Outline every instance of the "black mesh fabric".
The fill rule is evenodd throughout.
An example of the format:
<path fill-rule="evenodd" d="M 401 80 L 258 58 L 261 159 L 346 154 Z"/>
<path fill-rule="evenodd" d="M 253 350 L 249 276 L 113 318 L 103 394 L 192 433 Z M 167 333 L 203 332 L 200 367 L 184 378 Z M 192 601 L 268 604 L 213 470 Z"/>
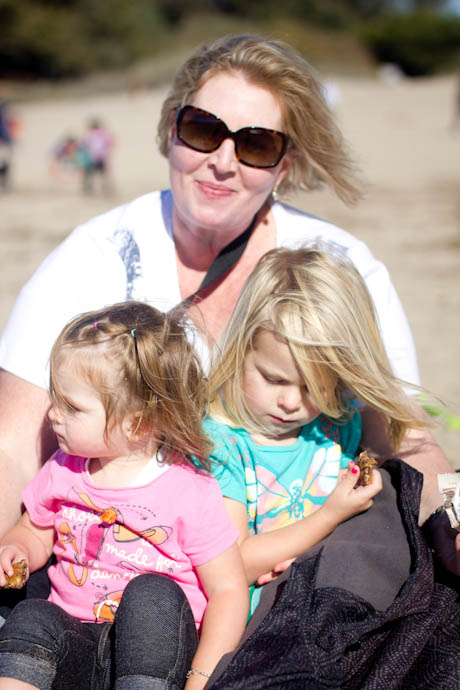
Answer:
<path fill-rule="evenodd" d="M 455 577 L 448 584 L 436 581 L 432 556 L 417 525 L 422 476 L 406 464 L 396 460 L 388 460 L 383 467 L 384 488 L 371 510 L 344 523 L 331 535 L 301 557 L 277 581 L 266 586 L 259 606 L 238 649 L 223 658 L 206 687 L 210 690 L 236 689 L 247 690 L 277 689 L 290 690 L 460 690 L 460 605 Z"/>

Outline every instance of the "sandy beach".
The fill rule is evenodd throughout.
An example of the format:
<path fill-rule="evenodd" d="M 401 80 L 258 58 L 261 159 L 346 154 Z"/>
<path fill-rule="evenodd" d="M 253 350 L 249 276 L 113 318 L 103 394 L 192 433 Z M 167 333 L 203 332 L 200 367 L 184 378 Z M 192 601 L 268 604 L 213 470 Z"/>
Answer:
<path fill-rule="evenodd" d="M 455 79 L 447 76 L 391 84 L 368 78 L 333 77 L 341 95 L 336 113 L 366 184 L 366 197 L 357 207 L 347 208 L 326 191 L 287 199 L 290 203 L 335 222 L 365 241 L 376 256 L 387 265 L 407 314 L 414 335 L 423 385 L 444 400 L 454 414 L 460 415 L 460 219 L 460 124 L 455 131 L 452 127 Z M 45 256 L 81 221 L 150 190 L 168 186 L 167 164 L 158 153 L 155 142 L 156 126 L 165 88 L 134 93 L 124 93 L 65 100 L 53 99 L 15 106 L 22 128 L 14 154 L 11 192 L 0 196 L 0 331 L 4 326 L 19 289 Z M 70 133 L 80 136 L 90 116 L 98 116 L 106 122 L 116 140 L 112 163 L 114 191 L 110 196 L 82 196 L 78 177 L 57 181 L 50 173 L 50 152 L 60 137 Z M 460 431 L 449 431 L 441 427 L 435 433 L 452 462 L 460 468 Z"/>

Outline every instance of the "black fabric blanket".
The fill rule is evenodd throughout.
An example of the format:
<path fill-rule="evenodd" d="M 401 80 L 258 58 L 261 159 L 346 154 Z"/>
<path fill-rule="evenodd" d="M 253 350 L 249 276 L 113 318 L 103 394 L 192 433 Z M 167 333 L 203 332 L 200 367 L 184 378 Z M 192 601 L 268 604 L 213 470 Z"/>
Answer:
<path fill-rule="evenodd" d="M 291 690 L 460 690 L 460 603 L 456 583 L 460 578 L 452 578 L 454 585 L 436 581 L 432 556 L 417 525 L 417 519 L 423 476 L 399 460 L 389 460 L 382 467 L 383 489 L 370 510 L 340 525 L 335 532 L 301 557 L 276 581 L 266 586 L 259 606 L 238 649 L 221 660 L 207 685 L 207 690 L 235 689 L 248 690 L 276 689 Z"/>

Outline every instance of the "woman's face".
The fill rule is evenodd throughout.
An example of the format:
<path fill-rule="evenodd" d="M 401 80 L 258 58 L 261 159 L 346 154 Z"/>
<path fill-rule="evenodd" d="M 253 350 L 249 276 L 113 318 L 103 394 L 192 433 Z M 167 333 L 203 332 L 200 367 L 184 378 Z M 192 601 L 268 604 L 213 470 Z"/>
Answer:
<path fill-rule="evenodd" d="M 291 163 L 290 155 L 286 154 L 275 168 L 263 169 L 253 168 L 240 163 L 236 157 L 234 141 L 230 139 L 225 139 L 215 152 L 203 153 L 192 150 L 177 139 L 174 125 L 170 133 L 170 177 L 176 212 L 180 220 L 192 233 L 214 233 L 218 230 L 229 235 L 239 234 L 248 226 L 275 186 L 285 175 Z M 248 126 L 257 126 L 283 131 L 281 107 L 274 96 L 266 89 L 248 82 L 241 73 L 223 73 L 212 76 L 194 96 L 188 104 L 204 109 L 222 119 L 232 132 Z"/>

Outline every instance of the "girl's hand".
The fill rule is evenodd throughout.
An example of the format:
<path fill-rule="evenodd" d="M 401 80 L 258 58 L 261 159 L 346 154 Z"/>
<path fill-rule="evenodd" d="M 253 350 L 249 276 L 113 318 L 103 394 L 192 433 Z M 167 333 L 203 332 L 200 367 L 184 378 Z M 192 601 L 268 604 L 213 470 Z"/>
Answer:
<path fill-rule="evenodd" d="M 28 563 L 27 555 L 24 552 L 18 545 L 11 544 L 0 547 L 0 588 L 6 584 L 6 580 L 5 576 L 12 576 L 14 572 L 13 569 L 13 564 L 22 560 L 24 560 Z M 29 569 L 27 569 L 27 575 L 24 581 L 25 584 L 29 576 Z"/>
<path fill-rule="evenodd" d="M 350 461 L 348 465 L 348 470 L 334 490 L 329 496 L 320 510 L 334 518 L 337 524 L 338 524 L 357 514 L 369 509 L 373 503 L 373 497 L 382 490 L 382 483 L 381 476 L 378 470 L 374 470 L 372 474 L 372 480 L 370 484 L 366 486 L 357 486 L 360 471 L 358 465 Z"/>
<path fill-rule="evenodd" d="M 269 572 L 262 575 L 258 577 L 257 582 L 258 585 L 264 585 L 276 579 L 281 574 L 291 565 L 295 558 L 290 558 L 275 565 L 273 569 Z"/>
<path fill-rule="evenodd" d="M 332 528 L 351 517 L 370 508 L 373 503 L 373 497 L 382 490 L 381 476 L 377 470 L 373 470 L 372 483 L 366 486 L 356 486 L 360 475 L 359 466 L 350 461 L 347 470 L 343 471 L 337 486 L 327 499 L 319 511 L 324 517 L 328 516 Z M 274 580 L 291 565 L 295 558 L 291 558 L 276 564 L 270 572 L 260 575 L 257 579 L 257 585 L 264 585 Z"/>

